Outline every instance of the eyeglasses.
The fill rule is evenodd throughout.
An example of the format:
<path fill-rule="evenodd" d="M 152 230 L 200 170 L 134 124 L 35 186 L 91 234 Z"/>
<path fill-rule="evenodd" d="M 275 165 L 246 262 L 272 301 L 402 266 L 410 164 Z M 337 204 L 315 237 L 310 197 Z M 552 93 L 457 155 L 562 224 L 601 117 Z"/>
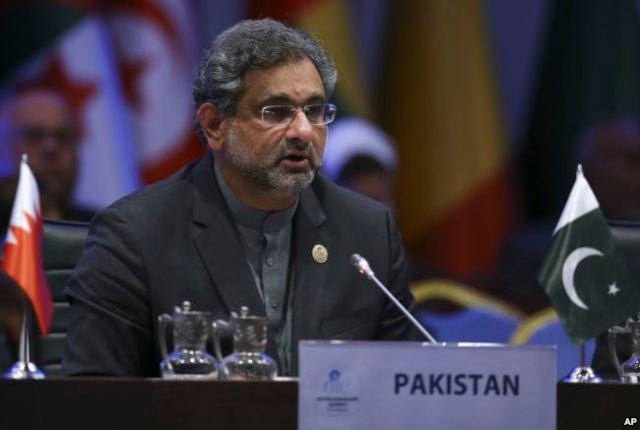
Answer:
<path fill-rule="evenodd" d="M 303 111 L 308 121 L 314 125 L 321 125 L 328 124 L 334 121 L 337 111 L 337 107 L 333 104 L 313 104 L 300 107 L 292 105 L 274 105 L 262 107 L 260 111 L 260 118 L 266 123 L 272 125 L 278 125 L 287 124 L 291 122 L 300 109 Z"/>

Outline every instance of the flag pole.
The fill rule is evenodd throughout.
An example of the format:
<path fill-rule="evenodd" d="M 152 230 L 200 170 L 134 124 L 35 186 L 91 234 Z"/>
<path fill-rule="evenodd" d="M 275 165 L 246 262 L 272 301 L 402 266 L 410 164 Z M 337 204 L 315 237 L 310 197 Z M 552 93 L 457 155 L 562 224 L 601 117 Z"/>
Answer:
<path fill-rule="evenodd" d="M 19 342 L 18 357 L 18 361 L 3 375 L 7 379 L 21 380 L 32 379 L 44 379 L 45 375 L 31 360 L 30 341 L 31 343 L 30 334 L 32 323 L 31 324 L 32 313 L 26 294 L 23 298 L 23 312 Z"/>
<path fill-rule="evenodd" d="M 22 316 L 18 355 L 18 360 L 3 376 L 8 379 L 41 379 L 45 377 L 44 373 L 31 361 L 31 331 L 34 326 L 32 304 L 38 315 L 42 319 L 40 327 L 44 333 L 48 332 L 52 310 L 52 303 L 49 290 L 42 272 L 42 262 L 38 250 L 41 246 L 41 238 L 38 233 L 42 228 L 41 208 L 37 182 L 28 165 L 28 158 L 27 154 L 22 154 L 16 194 L 14 201 L 7 240 L 4 245 L 4 259 L 2 263 L 3 270 L 21 287 L 24 293 L 22 297 Z M 35 230 L 28 225 L 35 221 Z"/>
<path fill-rule="evenodd" d="M 579 366 L 573 369 L 568 376 L 563 379 L 562 378 L 562 382 L 569 383 L 602 383 L 602 378 L 598 375 L 597 375 L 591 367 L 586 364 L 586 342 L 581 342 L 579 349 Z"/>

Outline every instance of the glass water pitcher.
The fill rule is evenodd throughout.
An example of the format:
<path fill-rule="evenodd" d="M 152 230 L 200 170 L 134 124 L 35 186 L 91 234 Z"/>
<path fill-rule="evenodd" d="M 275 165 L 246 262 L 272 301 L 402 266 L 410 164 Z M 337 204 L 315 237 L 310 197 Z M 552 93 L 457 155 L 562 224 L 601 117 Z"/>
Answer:
<path fill-rule="evenodd" d="M 248 307 L 242 306 L 239 315 L 232 312 L 230 322 L 219 320 L 213 323 L 214 329 L 214 343 L 216 356 L 220 361 L 219 378 L 223 380 L 244 381 L 262 381 L 275 379 L 277 372 L 277 366 L 274 360 L 265 353 L 267 341 L 267 335 L 268 319 L 264 317 L 250 315 Z M 220 340 L 224 335 L 233 335 L 233 353 L 223 358 L 221 353 Z"/>
<path fill-rule="evenodd" d="M 640 383 L 640 321 L 629 317 L 624 327 L 615 326 L 609 329 L 608 337 L 609 345 L 609 350 L 611 357 L 622 383 L 627 383 L 636 384 Z M 627 334 L 631 336 L 631 357 L 621 364 L 617 353 L 615 340 L 617 334 Z"/>
<path fill-rule="evenodd" d="M 161 375 L 165 379 L 218 379 L 218 368 L 216 360 L 206 352 L 206 343 L 211 330 L 211 316 L 209 312 L 192 311 L 190 302 L 184 301 L 181 306 L 176 306 L 173 315 L 163 314 L 158 317 L 159 342 L 163 359 L 160 364 Z M 169 354 L 167 348 L 166 332 L 171 323 L 173 327 L 174 350 Z"/>

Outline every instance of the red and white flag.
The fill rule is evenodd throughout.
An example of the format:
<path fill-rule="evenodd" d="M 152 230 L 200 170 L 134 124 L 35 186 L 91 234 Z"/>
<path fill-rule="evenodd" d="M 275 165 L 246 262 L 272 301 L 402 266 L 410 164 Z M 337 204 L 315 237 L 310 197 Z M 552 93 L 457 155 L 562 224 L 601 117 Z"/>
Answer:
<path fill-rule="evenodd" d="M 44 275 L 42 261 L 42 244 L 43 229 L 38 188 L 35 178 L 24 159 L 21 164 L 19 180 L 11 217 L 4 248 L 3 270 L 15 281 L 19 284 L 31 302 L 34 310 L 42 333 L 46 334 L 49 330 L 53 308 L 51 294 Z"/>
<path fill-rule="evenodd" d="M 9 72 L 5 81 L 7 86 L 46 88 L 57 90 L 66 97 L 76 116 L 80 153 L 79 169 L 74 198 L 82 206 L 101 208 L 146 184 L 162 179 L 204 153 L 204 146 L 193 133 L 194 110 L 191 98 L 192 67 L 198 56 L 196 17 L 193 2 L 169 0 L 116 0 L 105 2 L 83 0 L 73 1 L 54 0 L 46 3 L 69 13 L 64 20 L 66 26 L 49 43 L 34 52 Z M 2 154 L 0 154 L 0 174 L 2 169 Z M 0 80 L 0 97 L 4 90 Z M 44 29 L 34 28 L 36 34 Z"/>

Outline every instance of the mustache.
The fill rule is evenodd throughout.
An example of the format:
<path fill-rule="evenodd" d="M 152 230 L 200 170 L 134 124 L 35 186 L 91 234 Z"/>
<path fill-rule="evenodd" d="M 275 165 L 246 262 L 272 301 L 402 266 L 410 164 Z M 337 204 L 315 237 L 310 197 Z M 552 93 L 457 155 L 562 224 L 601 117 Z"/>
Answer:
<path fill-rule="evenodd" d="M 278 162 L 290 156 L 294 156 L 303 157 L 309 160 L 310 164 L 314 167 L 318 167 L 321 162 L 318 152 L 312 142 L 305 142 L 298 140 L 290 140 L 288 141 L 283 141 L 278 147 L 276 153 L 277 154 L 276 158 Z"/>
<path fill-rule="evenodd" d="M 284 141 L 284 143 L 287 149 L 300 150 L 308 149 L 309 147 L 313 148 L 314 147 L 311 141 L 302 141 L 298 139 L 294 139 L 292 140 L 288 140 Z"/>

